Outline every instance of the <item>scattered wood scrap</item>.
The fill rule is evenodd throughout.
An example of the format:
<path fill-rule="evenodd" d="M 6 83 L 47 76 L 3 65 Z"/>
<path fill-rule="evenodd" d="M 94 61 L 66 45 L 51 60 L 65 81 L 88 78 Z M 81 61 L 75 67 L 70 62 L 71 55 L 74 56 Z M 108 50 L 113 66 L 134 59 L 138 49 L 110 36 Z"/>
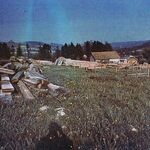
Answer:
<path fill-rule="evenodd" d="M 17 85 L 18 85 L 22 94 L 25 99 L 31 100 L 36 99 L 34 97 L 25 84 L 21 81 L 19 81 Z"/>
<path fill-rule="evenodd" d="M 37 63 L 35 60 L 32 64 L 32 61 L 25 58 L 18 61 L 19 60 L 14 58 L 12 59 L 11 59 L 10 63 L 4 64 L 3 67 L 0 67 L 0 88 L 1 91 L 0 96 L 0 100 L 5 101 L 12 101 L 12 94 L 14 91 L 18 93 L 21 93 L 24 98 L 30 100 L 32 100 L 40 94 L 37 93 L 43 93 L 41 92 L 48 94 L 47 93 L 55 95 L 56 92 L 58 97 L 59 94 L 67 94 L 69 91 L 63 87 L 49 83 L 48 79 L 42 73 L 41 67 L 43 64 L 46 65 L 51 63 L 47 61 L 45 61 L 41 63 Z M 34 93 L 34 97 L 30 89 L 36 89 L 37 92 Z"/>
<path fill-rule="evenodd" d="M 10 75 L 16 74 L 14 73 L 16 72 L 10 69 L 8 69 L 1 67 L 0 68 L 0 73 L 2 73 Z"/>
<path fill-rule="evenodd" d="M 8 75 L 4 74 L 2 75 L 1 76 L 1 82 L 10 82 L 10 77 L 9 79 Z"/>
<path fill-rule="evenodd" d="M 20 71 L 18 72 L 12 77 L 11 82 L 13 83 L 17 83 L 21 78 L 22 76 L 23 78 L 24 72 L 25 71 Z"/>
<path fill-rule="evenodd" d="M 14 92 L 14 88 L 10 82 L 4 82 L 0 84 L 2 85 L 1 86 L 2 92 Z"/>
<path fill-rule="evenodd" d="M 11 104 L 12 102 L 12 97 L 11 93 L 5 93 L 1 91 L 3 90 L 0 90 L 0 101 L 6 104 Z"/>

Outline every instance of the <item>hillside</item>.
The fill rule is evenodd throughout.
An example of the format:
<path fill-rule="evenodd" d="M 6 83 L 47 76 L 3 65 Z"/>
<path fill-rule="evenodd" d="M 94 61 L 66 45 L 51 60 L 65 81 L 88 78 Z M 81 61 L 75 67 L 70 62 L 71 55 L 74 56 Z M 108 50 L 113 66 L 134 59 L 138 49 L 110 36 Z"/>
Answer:
<path fill-rule="evenodd" d="M 139 47 L 145 44 L 150 42 L 150 40 L 146 40 L 148 41 L 135 41 L 121 42 L 117 42 L 111 43 L 112 47 L 117 50 L 120 49 L 125 49 L 123 48 L 129 49 L 135 47 Z"/>
<path fill-rule="evenodd" d="M 95 72 L 88 72 L 83 69 L 61 66 L 62 67 L 52 66 L 43 67 L 44 74 L 49 80 L 51 82 L 55 84 L 64 86 L 72 92 L 67 96 L 61 96 L 55 97 L 46 93 L 42 95 L 40 90 L 38 96 L 35 101 L 28 101 L 22 98 L 18 94 L 15 98 L 15 105 L 7 107 L 1 107 L 0 116 L 1 120 L 0 133 L 0 145 L 6 147 L 6 149 L 35 149 L 35 145 L 37 141 L 48 133 L 48 126 L 53 120 L 63 127 L 65 134 L 74 142 L 75 149 L 86 150 L 104 150 L 113 149 L 128 150 L 132 149 L 143 150 L 148 150 L 150 147 L 150 138 L 149 113 L 150 107 L 149 103 L 150 95 L 149 96 L 150 88 L 150 79 L 145 77 L 138 78 L 125 75 L 126 71 L 122 71 L 117 74 L 115 70 L 109 69 L 102 69 Z M 64 107 L 64 114 L 58 117 L 56 108 Z M 48 106 L 48 109 L 44 111 L 40 111 L 41 106 Z M 39 92 L 35 89 L 32 89 L 36 92 Z"/>

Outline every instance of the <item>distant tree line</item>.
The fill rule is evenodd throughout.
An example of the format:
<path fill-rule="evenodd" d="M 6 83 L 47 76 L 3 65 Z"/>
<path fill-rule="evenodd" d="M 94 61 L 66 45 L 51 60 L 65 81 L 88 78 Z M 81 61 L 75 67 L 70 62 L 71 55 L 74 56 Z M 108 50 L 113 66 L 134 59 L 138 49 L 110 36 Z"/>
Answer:
<path fill-rule="evenodd" d="M 8 46 L 7 43 L 3 42 L 0 43 L 0 59 L 8 59 L 11 57 L 9 56 L 14 56 L 18 57 L 23 56 L 30 58 L 32 58 L 44 60 L 50 60 L 54 61 L 58 58 L 62 56 L 66 58 L 69 58 L 79 60 L 85 59 L 84 55 L 86 55 L 86 60 L 89 60 L 90 57 L 92 52 L 111 51 L 113 51 L 112 45 L 106 42 L 104 43 L 97 41 L 87 41 L 82 44 L 82 45 L 78 43 L 76 44 L 71 43 L 69 44 L 65 43 L 61 48 L 57 46 L 54 53 L 52 53 L 51 46 L 52 45 L 47 44 L 39 45 L 39 49 L 37 53 L 38 54 L 32 54 L 31 56 L 31 49 L 29 44 L 26 44 L 26 56 L 22 49 L 21 44 L 18 44 L 17 47 L 13 46 Z M 140 58 L 141 63 L 142 62 L 145 62 L 145 59 L 149 64 L 150 62 L 150 48 L 148 47 L 143 49 L 143 52 Z M 122 49 L 124 50 L 119 50 L 119 52 L 121 56 L 132 55 L 136 55 L 136 51 L 131 53 L 131 51 L 126 50 L 128 49 Z"/>
<path fill-rule="evenodd" d="M 112 51 L 113 49 L 111 45 L 112 44 L 107 43 L 107 41 L 104 45 L 102 42 L 96 41 L 90 42 L 92 41 L 86 41 L 86 43 L 85 41 L 83 45 L 82 45 L 78 43 L 76 45 L 72 44 L 74 43 L 68 44 L 65 43 L 62 47 L 61 51 L 61 55 L 66 58 L 77 59 L 83 59 L 83 55 L 86 55 L 88 60 L 91 55 L 91 52 L 95 52 L 108 51 Z"/>
<path fill-rule="evenodd" d="M 50 60 L 54 60 L 53 61 L 57 59 L 58 57 L 63 56 L 63 57 L 68 58 L 82 60 L 84 55 L 86 55 L 88 59 L 91 56 L 91 52 L 109 51 L 113 50 L 110 44 L 106 42 L 105 44 L 102 43 L 98 41 L 93 41 L 92 43 L 91 41 L 87 41 L 82 45 L 78 43 L 76 44 L 71 43 L 69 44 L 64 44 L 61 49 L 58 46 L 56 49 L 54 53 L 52 55 L 51 46 L 48 44 L 44 44 L 39 46 L 39 50 L 37 54 L 34 56 L 31 55 L 30 52 L 30 46 L 27 42 L 26 47 L 26 52 L 27 56 L 25 55 L 26 57 L 30 58 L 31 57 L 37 58 L 36 59 Z M 23 56 L 24 54 L 23 50 L 22 49 L 20 44 L 19 43 L 15 50 L 15 48 L 13 45 L 10 47 L 8 47 L 6 43 L 0 43 L 0 57 L 3 58 L 8 58 L 12 55 L 14 55 L 18 57 Z"/>
<path fill-rule="evenodd" d="M 2 59 L 6 59 L 10 58 L 11 54 L 10 53 L 10 49 L 7 45 L 6 43 L 0 43 L 0 58 Z"/>

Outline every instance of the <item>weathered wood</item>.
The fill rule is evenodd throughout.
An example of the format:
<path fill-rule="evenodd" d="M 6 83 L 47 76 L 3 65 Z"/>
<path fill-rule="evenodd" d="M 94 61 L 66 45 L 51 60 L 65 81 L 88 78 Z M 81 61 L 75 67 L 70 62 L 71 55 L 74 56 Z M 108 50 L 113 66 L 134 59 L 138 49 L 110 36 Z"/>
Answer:
<path fill-rule="evenodd" d="M 25 76 L 26 78 L 35 79 L 46 80 L 47 78 L 43 75 L 38 72 L 34 71 L 27 71 L 26 73 L 25 71 Z"/>
<path fill-rule="evenodd" d="M 1 89 L 0 92 L 0 101 L 3 103 L 9 104 L 12 103 L 12 97 L 11 93 L 3 93 Z"/>
<path fill-rule="evenodd" d="M 50 91 L 54 91 L 53 92 L 59 88 L 60 88 L 60 86 L 55 85 L 51 83 L 50 83 L 47 85 Z"/>
<path fill-rule="evenodd" d="M 18 72 L 12 77 L 11 82 L 13 83 L 17 83 L 21 78 L 22 76 L 23 78 L 24 72 L 25 71 L 20 71 Z"/>
<path fill-rule="evenodd" d="M 41 81 L 37 79 L 25 79 L 27 78 L 23 79 L 24 82 L 30 84 L 31 85 L 35 85 L 35 86 L 39 84 L 40 84 Z"/>
<path fill-rule="evenodd" d="M 55 85 L 51 83 L 50 83 L 47 85 L 49 90 L 51 93 L 52 94 L 56 94 L 56 92 L 58 96 L 59 95 L 61 94 L 66 95 L 70 93 L 71 92 L 67 89 L 63 87 Z"/>
<path fill-rule="evenodd" d="M 2 73 L 12 75 L 15 73 L 13 70 L 4 68 L 2 67 L 0 67 L 0 73 Z"/>
<path fill-rule="evenodd" d="M 18 85 L 22 94 L 25 99 L 32 100 L 34 99 L 34 97 L 25 84 L 21 81 L 20 82 L 19 80 Z"/>
<path fill-rule="evenodd" d="M 4 74 L 2 75 L 1 76 L 1 82 L 10 82 L 10 77 L 9 79 L 8 75 Z"/>
<path fill-rule="evenodd" d="M 14 92 L 14 88 L 10 82 L 2 82 L 1 85 L 2 92 Z"/>

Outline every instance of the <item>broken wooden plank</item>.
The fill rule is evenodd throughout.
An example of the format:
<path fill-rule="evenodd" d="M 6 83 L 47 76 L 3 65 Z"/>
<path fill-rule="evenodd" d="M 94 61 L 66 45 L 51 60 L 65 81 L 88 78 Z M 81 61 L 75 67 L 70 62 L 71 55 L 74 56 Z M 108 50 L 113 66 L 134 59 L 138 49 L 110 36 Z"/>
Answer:
<path fill-rule="evenodd" d="M 2 67 L 0 67 L 0 73 L 2 73 L 12 75 L 15 73 L 13 70 L 4 68 Z"/>
<path fill-rule="evenodd" d="M 1 85 L 2 92 L 14 92 L 14 88 L 10 82 L 2 82 Z"/>
<path fill-rule="evenodd" d="M 11 93 L 3 93 L 1 89 L 0 91 L 0 101 L 3 103 L 7 104 L 11 104 L 12 102 L 12 97 Z"/>
<path fill-rule="evenodd" d="M 10 77 L 9 79 L 8 75 L 4 74 L 2 75 L 1 76 L 1 82 L 10 82 Z"/>
<path fill-rule="evenodd" d="M 27 78 L 23 79 L 24 82 L 30 84 L 31 85 L 35 85 L 35 86 L 39 84 L 40 84 L 41 81 L 37 79 L 25 79 Z"/>
<path fill-rule="evenodd" d="M 12 83 L 16 83 L 23 77 L 24 73 L 24 71 L 20 71 L 18 72 L 12 77 L 11 81 Z"/>
<path fill-rule="evenodd" d="M 43 75 L 38 72 L 34 71 L 27 71 L 25 72 L 25 76 L 26 78 L 35 79 L 46 80 L 47 78 Z"/>
<path fill-rule="evenodd" d="M 55 95 L 56 93 L 56 96 L 61 95 L 59 94 L 63 95 L 67 95 L 71 92 L 69 90 L 61 86 L 55 85 L 51 83 L 50 83 L 47 85 L 49 90 L 52 95 Z"/>
<path fill-rule="evenodd" d="M 22 94 L 25 99 L 32 100 L 34 99 L 34 97 L 25 84 L 21 81 L 19 81 L 17 85 L 18 85 Z"/>

